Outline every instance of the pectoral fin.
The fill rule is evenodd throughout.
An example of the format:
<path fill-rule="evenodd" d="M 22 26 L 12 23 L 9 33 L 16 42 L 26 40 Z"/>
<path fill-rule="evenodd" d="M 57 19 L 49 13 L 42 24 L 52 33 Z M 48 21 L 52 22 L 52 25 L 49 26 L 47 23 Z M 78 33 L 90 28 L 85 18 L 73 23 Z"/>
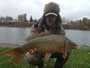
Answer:
<path fill-rule="evenodd" d="M 45 60 L 49 60 L 52 54 L 50 53 L 46 53 L 45 56 Z"/>
<path fill-rule="evenodd" d="M 14 58 L 14 63 L 17 64 L 18 64 L 22 57 L 22 55 L 18 55 L 17 57 L 17 54 Z"/>

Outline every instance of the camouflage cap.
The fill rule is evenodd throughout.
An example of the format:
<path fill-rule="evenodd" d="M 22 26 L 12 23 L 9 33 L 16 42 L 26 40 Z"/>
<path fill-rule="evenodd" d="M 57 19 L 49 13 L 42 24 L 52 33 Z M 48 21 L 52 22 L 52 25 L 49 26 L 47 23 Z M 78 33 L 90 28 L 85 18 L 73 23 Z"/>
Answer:
<path fill-rule="evenodd" d="M 57 14 L 61 11 L 60 10 L 59 5 L 53 2 L 49 2 L 51 3 L 46 4 L 44 10 L 44 14 L 48 13 L 53 12 Z"/>

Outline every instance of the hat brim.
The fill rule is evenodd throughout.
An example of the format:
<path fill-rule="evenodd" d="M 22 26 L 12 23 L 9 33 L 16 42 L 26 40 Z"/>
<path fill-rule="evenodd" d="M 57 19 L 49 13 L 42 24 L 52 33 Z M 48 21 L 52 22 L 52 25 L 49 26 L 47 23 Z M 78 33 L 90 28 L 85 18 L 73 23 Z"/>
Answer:
<path fill-rule="evenodd" d="M 55 13 L 49 12 L 51 13 L 46 13 L 45 16 L 53 15 L 56 16 L 58 15 Z"/>

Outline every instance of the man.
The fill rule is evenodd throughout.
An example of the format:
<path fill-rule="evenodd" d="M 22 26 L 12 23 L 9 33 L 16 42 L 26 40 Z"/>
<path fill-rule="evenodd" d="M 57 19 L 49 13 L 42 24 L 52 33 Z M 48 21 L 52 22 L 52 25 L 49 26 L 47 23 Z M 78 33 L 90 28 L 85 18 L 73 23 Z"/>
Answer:
<path fill-rule="evenodd" d="M 35 36 L 44 32 L 46 33 L 49 32 L 53 34 L 64 34 L 65 36 L 64 28 L 63 30 L 61 18 L 59 14 L 60 10 L 59 6 L 55 3 L 51 2 L 47 4 L 46 5 L 44 9 L 44 14 L 43 15 L 37 23 L 35 24 L 34 25 L 32 29 L 32 35 L 31 33 L 30 37 L 27 38 L 27 40 L 31 40 L 29 39 L 33 36 Z M 38 65 L 39 68 L 43 68 L 44 64 L 43 65 L 43 60 L 42 59 L 44 55 L 39 52 L 38 52 L 37 48 L 36 50 L 32 50 L 26 54 L 26 59 L 29 63 L 34 65 Z M 56 53 L 52 54 L 51 58 L 56 58 L 55 67 L 56 68 L 62 68 L 65 63 L 67 60 L 70 54 L 70 52 L 67 52 L 67 56 L 65 57 L 63 57 L 63 55 L 65 48 L 61 50 L 61 53 Z M 34 51 L 37 51 L 35 54 Z"/>

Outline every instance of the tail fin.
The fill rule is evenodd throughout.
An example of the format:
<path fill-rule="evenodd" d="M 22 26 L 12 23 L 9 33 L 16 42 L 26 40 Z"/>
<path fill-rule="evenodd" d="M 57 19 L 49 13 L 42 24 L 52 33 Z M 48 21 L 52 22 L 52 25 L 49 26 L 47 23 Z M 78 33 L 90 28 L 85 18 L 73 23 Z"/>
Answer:
<path fill-rule="evenodd" d="M 24 50 L 21 48 L 16 48 L 12 50 L 5 53 L 7 56 L 14 56 L 14 63 L 17 64 L 18 64 L 20 60 L 24 54 Z"/>

